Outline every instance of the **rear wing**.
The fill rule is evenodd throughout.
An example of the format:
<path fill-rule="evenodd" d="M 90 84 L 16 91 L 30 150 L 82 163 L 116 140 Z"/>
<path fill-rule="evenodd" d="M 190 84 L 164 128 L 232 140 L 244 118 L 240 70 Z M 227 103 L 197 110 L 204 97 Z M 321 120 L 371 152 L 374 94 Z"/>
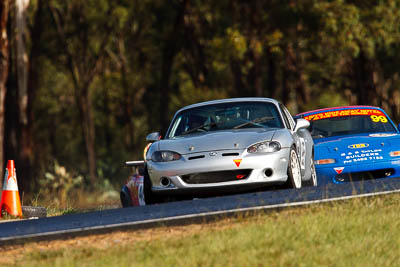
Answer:
<path fill-rule="evenodd" d="M 127 161 L 125 162 L 125 166 L 130 167 L 132 167 L 134 174 L 143 175 L 144 175 L 144 167 L 145 163 L 142 159 L 142 161 Z"/>
<path fill-rule="evenodd" d="M 144 162 L 143 160 L 141 161 L 126 161 L 125 164 L 127 167 L 144 167 Z"/>

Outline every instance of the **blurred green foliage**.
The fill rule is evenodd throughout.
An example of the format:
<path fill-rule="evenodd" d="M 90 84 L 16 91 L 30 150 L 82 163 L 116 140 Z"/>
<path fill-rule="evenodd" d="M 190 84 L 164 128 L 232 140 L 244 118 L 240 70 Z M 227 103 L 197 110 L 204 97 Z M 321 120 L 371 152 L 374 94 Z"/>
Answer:
<path fill-rule="evenodd" d="M 74 177 L 71 173 L 68 173 L 65 167 L 61 166 L 55 161 L 53 172 L 46 172 L 44 178 L 38 180 L 39 185 L 41 189 L 41 194 L 47 196 L 51 196 L 53 203 L 58 206 L 66 206 L 68 199 L 73 191 L 80 187 L 83 182 L 83 177 L 79 175 Z"/>
<path fill-rule="evenodd" d="M 352 104 L 379 105 L 386 109 L 396 121 L 400 120 L 399 74 L 400 70 L 400 0 L 356 0 L 352 1 L 338 0 L 285 0 L 251 1 L 123 0 L 119 1 L 101 0 L 82 1 L 78 0 L 31 0 L 28 19 L 32 29 L 40 20 L 35 15 L 41 10 L 41 36 L 29 35 L 28 46 L 39 43 L 38 53 L 28 54 L 35 59 L 39 82 L 32 104 L 35 178 L 39 184 L 54 179 L 69 181 L 72 186 L 77 179 L 90 188 L 87 151 L 82 113 L 79 105 L 80 93 L 88 91 L 91 114 L 94 126 L 94 142 L 99 184 L 107 183 L 119 187 L 129 175 L 129 169 L 122 167 L 125 160 L 141 160 L 146 137 L 149 132 L 160 131 L 164 135 L 166 125 L 177 109 L 196 102 L 230 97 L 255 96 L 276 98 L 288 106 L 293 114 L 315 108 Z M 64 185 L 60 199 L 72 189 Z M 61 174 L 63 165 L 74 174 Z M 64 28 L 58 28 L 57 17 Z"/>

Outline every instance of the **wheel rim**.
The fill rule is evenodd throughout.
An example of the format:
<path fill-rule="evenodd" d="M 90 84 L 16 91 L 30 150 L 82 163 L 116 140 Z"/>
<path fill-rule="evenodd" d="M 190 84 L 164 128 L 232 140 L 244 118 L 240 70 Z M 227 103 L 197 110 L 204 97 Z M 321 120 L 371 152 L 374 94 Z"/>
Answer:
<path fill-rule="evenodd" d="M 311 172 L 312 184 L 313 186 L 317 186 L 317 178 L 314 162 L 312 158 L 311 160 L 311 170 L 312 174 Z"/>
<path fill-rule="evenodd" d="M 291 155 L 291 159 L 290 163 L 291 165 L 291 169 L 293 180 L 293 181 L 295 188 L 300 188 L 301 186 L 301 178 L 300 167 L 298 159 L 295 151 L 293 150 L 292 149 Z"/>

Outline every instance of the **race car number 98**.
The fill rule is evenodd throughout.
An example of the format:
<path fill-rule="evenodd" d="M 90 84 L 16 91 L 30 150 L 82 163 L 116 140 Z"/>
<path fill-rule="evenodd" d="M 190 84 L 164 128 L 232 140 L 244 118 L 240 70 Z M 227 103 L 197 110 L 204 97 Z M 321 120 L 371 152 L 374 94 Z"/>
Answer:
<path fill-rule="evenodd" d="M 381 116 L 373 115 L 372 114 L 371 119 L 373 122 L 378 122 L 387 123 L 388 121 L 386 117 L 385 116 Z"/>

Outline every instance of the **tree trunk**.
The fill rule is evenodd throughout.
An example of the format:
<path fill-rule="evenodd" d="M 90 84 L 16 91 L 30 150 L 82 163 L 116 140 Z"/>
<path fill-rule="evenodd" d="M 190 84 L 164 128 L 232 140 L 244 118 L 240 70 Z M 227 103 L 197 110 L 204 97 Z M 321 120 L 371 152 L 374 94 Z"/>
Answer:
<path fill-rule="evenodd" d="M 94 123 L 92 115 L 92 111 L 89 90 L 89 86 L 85 86 L 79 90 L 78 104 L 81 110 L 82 119 L 81 121 L 85 140 L 86 148 L 88 155 L 88 159 L 90 180 L 93 185 L 97 180 L 97 168 L 95 146 L 95 132 Z"/>
<path fill-rule="evenodd" d="M 25 41 L 26 25 L 26 11 L 29 4 L 29 0 L 15 0 L 16 10 L 15 20 L 16 24 L 16 33 L 17 55 L 17 69 L 18 83 L 19 111 L 19 119 L 21 124 L 25 126 L 28 124 L 27 110 L 28 102 L 28 57 L 26 49 Z"/>
<path fill-rule="evenodd" d="M 37 10 L 35 16 L 34 24 L 30 33 L 31 43 L 28 74 L 28 103 L 26 112 L 28 121 L 27 127 L 23 130 L 26 137 L 25 141 L 22 145 L 22 151 L 21 157 L 26 163 L 29 168 L 26 177 L 31 178 L 33 177 L 33 173 L 32 173 L 36 158 L 34 156 L 34 141 L 33 132 L 34 122 L 33 105 L 36 97 L 36 93 L 39 89 L 39 78 L 41 70 L 41 65 L 40 58 L 42 50 L 41 49 L 41 45 L 42 33 L 44 32 L 43 15 L 44 8 L 42 0 L 37 0 Z"/>
<path fill-rule="evenodd" d="M 397 88 L 392 85 L 388 93 L 388 105 L 390 109 L 392 117 L 392 118 L 395 122 L 400 123 L 400 92 Z"/>
<path fill-rule="evenodd" d="M 113 26 L 107 23 L 103 25 L 104 29 L 104 34 L 99 44 L 100 50 L 96 53 L 92 53 L 89 41 L 90 37 L 90 29 L 89 24 L 82 9 L 81 2 L 78 1 L 71 4 L 73 9 L 78 13 L 74 15 L 79 15 L 80 27 L 76 36 L 80 49 L 79 53 L 68 48 L 69 37 L 66 34 L 69 21 L 63 19 L 70 16 L 71 10 L 67 10 L 62 16 L 62 10 L 58 10 L 54 5 L 49 5 L 50 11 L 54 19 L 59 39 L 64 48 L 64 52 L 67 58 L 65 64 L 71 75 L 75 92 L 76 102 L 80 113 L 82 130 L 86 148 L 90 181 L 93 185 L 97 180 L 97 167 L 95 141 L 95 129 L 91 104 L 90 87 L 95 76 L 99 74 L 106 52 L 106 47 L 111 38 L 110 32 Z M 106 15 L 112 15 L 115 6 L 108 8 Z"/>
<path fill-rule="evenodd" d="M 376 87 L 373 78 L 373 72 L 371 64 L 366 57 L 363 51 L 361 51 L 358 57 L 354 59 L 355 86 L 357 97 L 357 104 L 362 105 L 377 105 L 377 98 Z"/>
<path fill-rule="evenodd" d="M 241 68 L 240 69 L 241 63 L 237 60 L 233 58 L 230 61 L 230 68 L 233 78 L 233 88 L 232 96 L 237 97 L 242 97 L 246 96 L 246 92 L 245 94 L 246 88 L 244 81 L 243 80 L 243 76 Z"/>
<path fill-rule="evenodd" d="M 275 57 L 272 53 L 268 51 L 267 63 L 268 67 L 267 84 L 267 91 L 268 91 L 267 95 L 268 97 L 277 98 L 279 91 L 278 93 L 276 74 L 276 61 Z"/>
<path fill-rule="evenodd" d="M 287 45 L 286 49 L 285 47 L 284 61 L 282 81 L 282 86 L 281 99 L 284 105 L 287 106 L 291 100 L 291 93 L 293 88 L 292 83 L 293 83 L 292 62 L 290 54 L 290 45 Z"/>
<path fill-rule="evenodd" d="M 123 115 L 126 134 L 125 132 L 125 144 L 129 150 L 133 150 L 135 141 L 135 126 L 132 121 L 134 105 L 130 91 L 130 84 L 128 78 L 130 74 L 130 69 L 126 57 L 126 52 L 123 35 L 122 34 L 118 36 L 118 57 L 120 59 L 119 64 L 120 70 L 122 75 L 121 80 L 121 84 L 124 96 L 122 105 L 123 107 Z"/>
<path fill-rule="evenodd" d="M 29 4 L 29 0 L 16 0 L 15 4 L 16 6 L 15 20 L 16 30 L 17 74 L 18 94 L 18 117 L 17 124 L 18 146 L 16 162 L 18 167 L 20 190 L 24 191 L 30 183 L 32 175 L 33 145 L 31 126 L 32 121 L 31 119 L 32 115 L 31 106 L 32 99 L 31 88 L 27 86 L 31 81 L 32 75 L 29 75 L 28 67 L 30 66 L 30 58 L 28 61 L 28 55 L 26 45 L 26 35 L 27 31 L 26 18 L 26 14 Z M 37 14 L 35 17 L 35 24 L 33 29 L 37 31 L 32 33 L 32 49 L 38 49 L 40 35 L 41 31 L 38 32 L 37 25 L 37 20 L 42 19 Z M 38 71 L 37 70 L 38 66 L 35 66 L 35 79 L 36 79 Z M 38 2 L 38 13 L 40 12 L 40 2 Z M 35 62 L 38 56 L 35 52 Z"/>
<path fill-rule="evenodd" d="M 260 97 L 264 95 L 262 80 L 262 66 L 261 62 L 263 51 L 259 51 L 255 45 L 257 42 L 261 44 L 260 37 L 261 30 L 260 27 L 260 9 L 258 1 L 249 1 L 249 13 L 251 14 L 249 17 L 249 22 L 247 31 L 250 36 L 249 41 L 249 46 L 248 48 L 250 51 L 248 58 L 249 61 L 252 62 L 252 66 L 247 77 L 249 90 L 250 95 Z"/>
<path fill-rule="evenodd" d="M 264 92 L 263 93 L 262 80 L 261 60 L 260 56 L 256 52 L 252 51 L 249 57 L 252 62 L 253 62 L 253 66 L 251 68 L 247 77 L 247 81 L 250 95 L 253 95 L 257 97 L 262 97 Z"/>
<path fill-rule="evenodd" d="M 9 9 L 9 0 L 2 0 L 0 3 L 0 182 L 3 176 L 4 156 L 4 134 L 5 106 L 6 84 L 8 77 L 8 65 L 9 55 L 8 44 L 7 25 Z M 0 187 L 1 188 L 3 183 L 1 182 Z"/>
<path fill-rule="evenodd" d="M 167 130 L 170 118 L 169 117 L 170 88 L 170 80 L 172 69 L 173 62 L 178 49 L 177 45 L 179 37 L 179 32 L 183 26 L 183 21 L 186 10 L 188 4 L 188 0 L 183 0 L 179 11 L 173 28 L 171 32 L 168 36 L 165 43 L 163 51 L 162 65 L 161 69 L 160 92 L 160 105 L 159 109 L 160 117 L 161 133 L 164 134 Z"/>

